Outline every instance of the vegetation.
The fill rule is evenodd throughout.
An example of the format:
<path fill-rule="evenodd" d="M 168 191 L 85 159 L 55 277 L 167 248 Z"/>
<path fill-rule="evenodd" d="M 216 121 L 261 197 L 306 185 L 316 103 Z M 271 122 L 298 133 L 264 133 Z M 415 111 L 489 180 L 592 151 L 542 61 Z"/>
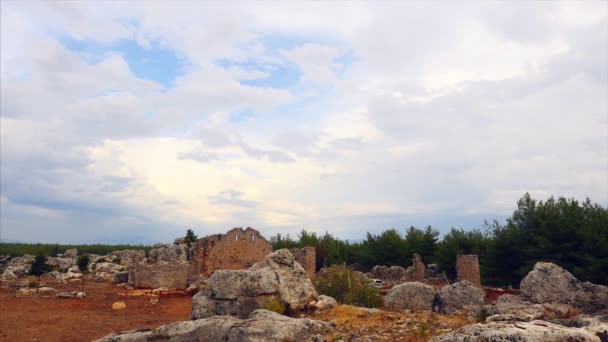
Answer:
<path fill-rule="evenodd" d="M 377 289 L 369 284 L 367 278 L 362 273 L 353 271 L 352 269 L 344 266 L 337 266 L 335 265 L 325 269 L 315 277 L 315 286 L 319 294 L 329 296 L 335 298 L 338 303 L 367 307 L 378 307 L 383 303 Z"/>
<path fill-rule="evenodd" d="M 265 301 L 263 305 L 263 309 L 264 309 L 278 313 L 282 315 L 284 314 L 286 310 L 285 305 L 275 298 L 273 298 Z"/>
<path fill-rule="evenodd" d="M 40 254 L 35 257 L 34 262 L 33 262 L 29 271 L 29 275 L 32 275 L 38 277 L 38 280 L 36 284 L 36 293 L 38 292 L 38 288 L 40 283 L 40 280 L 41 276 L 51 271 L 52 270 L 52 266 L 47 263 L 46 262 L 46 258 L 44 255 Z"/>
<path fill-rule="evenodd" d="M 377 235 L 368 233 L 363 241 L 354 243 L 337 239 L 327 232 L 319 238 L 315 233 L 302 230 L 295 241 L 288 235 L 277 234 L 270 239 L 274 249 L 314 246 L 317 252 L 317 268 L 344 263 L 368 270 L 375 265 L 396 265 L 406 267 L 411 265 L 412 253 L 419 253 L 425 263 L 436 263 L 452 280 L 455 275 L 455 261 L 458 254 L 475 254 L 479 256 L 482 280 L 485 284 L 518 286 L 521 280 L 538 261 L 554 262 L 571 272 L 579 279 L 601 284 L 608 284 L 608 209 L 593 203 L 588 199 L 581 203 L 573 199 L 551 197 L 545 201 L 534 200 L 527 192 L 517 203 L 517 208 L 503 226 L 498 221 L 486 222 L 479 228 L 471 230 L 453 228 L 440 240 L 438 231 L 430 226 L 423 229 L 411 227 L 402 234 L 397 229 L 389 229 Z"/>
<path fill-rule="evenodd" d="M 77 249 L 79 253 L 95 254 L 102 255 L 108 254 L 114 251 L 127 250 L 135 250 L 139 249 L 144 250 L 147 254 L 151 248 L 151 246 L 141 245 L 104 245 L 100 244 L 86 245 L 71 245 L 47 244 L 7 243 L 0 243 L 0 255 L 21 256 L 25 254 L 36 255 L 41 254 L 50 257 L 55 257 L 59 254 L 73 248 Z"/>
<path fill-rule="evenodd" d="M 84 293 L 84 285 L 85 279 L 84 275 L 88 272 L 88 268 L 90 263 L 90 259 L 88 255 L 84 254 L 86 255 L 80 255 L 77 260 L 77 265 L 79 269 L 82 274 L 82 290 Z"/>
<path fill-rule="evenodd" d="M 197 237 L 194 233 L 192 229 L 187 229 L 187 231 L 186 235 L 184 239 L 186 243 L 191 243 L 196 241 Z"/>

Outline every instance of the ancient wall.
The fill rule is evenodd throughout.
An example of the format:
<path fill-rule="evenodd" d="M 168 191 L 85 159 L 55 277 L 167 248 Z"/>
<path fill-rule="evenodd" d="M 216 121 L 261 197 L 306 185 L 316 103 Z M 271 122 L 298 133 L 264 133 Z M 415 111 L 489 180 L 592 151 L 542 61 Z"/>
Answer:
<path fill-rule="evenodd" d="M 457 281 L 467 280 L 468 281 L 481 288 L 479 261 L 477 255 L 458 255 L 456 261 L 456 265 Z"/>
<path fill-rule="evenodd" d="M 315 247 L 311 246 L 306 246 L 308 247 L 300 248 L 290 249 L 290 251 L 294 257 L 295 260 L 302 265 L 302 266 L 306 271 L 309 277 L 312 278 L 316 275 L 316 251 Z"/>
<path fill-rule="evenodd" d="M 409 282 L 425 282 L 425 266 L 421 259 L 420 254 L 414 253 L 412 260 L 412 266 L 408 267 L 404 276 L 404 281 Z"/>
<path fill-rule="evenodd" d="M 208 236 L 198 241 L 195 250 L 195 258 L 201 273 L 208 276 L 218 269 L 245 269 L 262 260 L 268 254 L 272 252 L 272 245 L 256 230 L 248 227 L 247 229 L 235 228 L 224 234 L 219 234 Z"/>
<path fill-rule="evenodd" d="M 165 287 L 179 289 L 185 289 L 188 285 L 188 278 L 190 267 L 189 263 L 159 264 L 150 264 L 143 262 L 130 265 L 129 270 L 129 276 L 128 281 L 130 285 L 139 288 L 154 288 Z"/>

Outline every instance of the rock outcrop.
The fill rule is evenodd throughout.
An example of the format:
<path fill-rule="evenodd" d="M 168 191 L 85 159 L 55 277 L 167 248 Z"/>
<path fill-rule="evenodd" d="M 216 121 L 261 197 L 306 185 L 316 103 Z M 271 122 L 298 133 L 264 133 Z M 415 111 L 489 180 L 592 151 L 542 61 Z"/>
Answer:
<path fill-rule="evenodd" d="M 63 253 L 63 257 L 67 258 L 71 258 L 73 259 L 77 258 L 78 254 L 78 250 L 76 249 L 68 249 Z"/>
<path fill-rule="evenodd" d="M 530 272 L 521 281 L 520 288 L 522 297 L 533 303 L 562 303 L 569 304 L 586 313 L 592 313 L 608 309 L 608 286 L 598 285 L 587 282 L 582 282 L 575 278 L 573 275 L 556 264 L 544 262 L 538 262 Z"/>
<path fill-rule="evenodd" d="M 165 264 L 184 263 L 188 262 L 188 250 L 186 244 L 155 244 L 149 253 L 148 262 L 152 264 Z"/>
<path fill-rule="evenodd" d="M 322 335 L 332 332 L 333 326 L 329 323 L 302 318 L 297 319 L 284 316 L 265 310 L 256 310 L 250 314 L 249 318 L 244 320 L 229 316 L 217 316 L 191 321 L 180 322 L 162 326 L 153 330 L 138 330 L 106 336 L 96 342 L 132 342 L 166 340 L 171 341 L 236 341 L 251 342 L 281 341 L 326 341 Z"/>
<path fill-rule="evenodd" d="M 390 281 L 400 281 L 404 276 L 406 271 L 403 267 L 397 266 L 393 266 L 389 267 L 385 266 L 377 265 L 372 268 L 371 273 L 374 278 Z"/>
<path fill-rule="evenodd" d="M 268 301 L 277 300 L 289 311 L 295 311 L 303 309 L 313 300 L 317 300 L 317 293 L 309 277 L 300 264 L 295 261 L 291 253 L 286 248 L 267 255 L 265 259 L 246 270 L 219 270 L 214 272 L 208 280 L 206 287 L 193 297 L 192 312 L 192 318 L 196 319 L 208 317 L 215 315 L 230 315 L 242 318 L 247 317 L 251 312 L 264 306 Z"/>
<path fill-rule="evenodd" d="M 533 321 L 531 322 L 493 322 L 485 324 L 476 324 L 465 326 L 453 332 L 433 338 L 429 341 L 434 342 L 485 342 L 490 341 L 513 342 L 552 342 L 559 341 L 582 342 L 600 342 L 600 339 L 594 334 L 584 329 L 567 327 L 543 321 Z"/>
<path fill-rule="evenodd" d="M 441 297 L 445 306 L 445 311 L 450 314 L 466 307 L 480 307 L 484 305 L 485 292 L 482 289 L 465 280 L 449 285 L 443 287 L 440 292 Z"/>
<path fill-rule="evenodd" d="M 499 321 L 530 321 L 540 319 L 555 319 L 566 318 L 574 313 L 572 306 L 568 304 L 555 303 L 535 304 L 525 300 L 518 296 L 507 294 L 500 297 L 493 303 L 484 306 L 484 312 L 486 316 L 486 322 Z"/>
<path fill-rule="evenodd" d="M 325 310 L 333 308 L 337 306 L 338 305 L 337 300 L 329 296 L 324 295 L 320 295 L 318 301 L 313 305 L 319 310 Z"/>
<path fill-rule="evenodd" d="M 435 294 L 435 289 L 432 287 L 423 283 L 417 282 L 407 282 L 393 287 L 388 293 L 384 300 L 384 305 L 389 308 L 397 311 L 410 310 L 431 310 L 433 301 Z"/>

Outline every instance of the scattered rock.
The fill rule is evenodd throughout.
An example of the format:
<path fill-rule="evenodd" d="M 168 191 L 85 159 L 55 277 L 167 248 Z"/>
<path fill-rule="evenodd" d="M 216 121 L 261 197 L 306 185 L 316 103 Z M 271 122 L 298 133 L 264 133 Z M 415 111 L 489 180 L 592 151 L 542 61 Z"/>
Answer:
<path fill-rule="evenodd" d="M 329 296 L 324 295 L 320 295 L 318 301 L 313 305 L 319 310 L 324 310 L 333 308 L 337 306 L 337 301 L 333 298 Z"/>
<path fill-rule="evenodd" d="M 50 287 L 40 287 L 38 290 L 38 295 L 51 295 L 56 293 L 58 291 L 54 288 Z"/>
<path fill-rule="evenodd" d="M 16 296 L 19 297 L 25 297 L 33 295 L 35 293 L 35 289 L 31 289 L 23 288 L 25 289 L 20 289 L 16 292 Z"/>
<path fill-rule="evenodd" d="M 81 299 L 86 298 L 86 293 L 84 292 L 77 292 L 75 296 L 77 298 Z"/>
<path fill-rule="evenodd" d="M 584 312 L 593 313 L 602 310 L 608 309 L 608 286 L 597 285 L 587 282 L 582 282 L 575 278 L 573 275 L 556 264 L 544 262 L 537 262 L 533 270 L 527 274 L 521 282 L 520 287 L 522 297 L 533 303 L 561 303 L 570 304 Z"/>
<path fill-rule="evenodd" d="M 372 268 L 371 273 L 374 278 L 385 280 L 399 281 L 405 276 L 406 271 L 403 267 L 397 266 L 393 266 L 389 267 L 380 265 L 377 265 Z"/>
<path fill-rule="evenodd" d="M 447 334 L 432 338 L 430 342 L 480 342 L 493 341 L 516 342 L 551 342 L 558 341 L 595 342 L 599 341 L 598 337 L 588 331 L 577 328 L 571 328 L 543 321 L 536 320 L 531 322 L 492 322 L 485 324 L 478 324 L 468 325 Z"/>
<path fill-rule="evenodd" d="M 78 255 L 78 253 L 77 249 L 68 249 L 63 253 L 63 257 L 66 258 L 70 258 L 75 259 Z"/>
<path fill-rule="evenodd" d="M 124 302 L 116 302 L 112 304 L 112 309 L 115 310 L 121 310 L 126 309 L 127 306 L 126 305 Z"/>
<path fill-rule="evenodd" d="M 255 342 L 278 341 L 325 341 L 324 337 L 318 335 L 331 333 L 333 326 L 329 323 L 302 318 L 298 319 L 288 317 L 266 310 L 256 310 L 250 314 L 249 318 L 243 320 L 228 316 L 217 316 L 191 321 L 180 322 L 162 326 L 153 330 L 138 330 L 111 335 L 102 338 L 97 342 L 128 342 L 162 340 L 181 341 L 232 341 Z"/>
<path fill-rule="evenodd" d="M 152 264 L 163 264 L 184 263 L 188 262 L 187 256 L 188 254 L 187 245 L 165 244 L 155 244 L 149 253 L 148 262 Z"/>
<path fill-rule="evenodd" d="M 407 282 L 393 287 L 388 293 L 384 300 L 384 305 L 389 308 L 399 311 L 408 310 L 431 310 L 433 301 L 435 294 L 435 289 L 432 287 L 423 283 L 417 282 Z"/>
<path fill-rule="evenodd" d="M 262 261 L 255 264 L 248 270 L 219 270 L 214 272 L 208 280 L 206 287 L 193 297 L 192 314 L 193 319 L 205 318 L 215 315 L 233 315 L 244 319 L 253 311 L 263 307 L 264 303 L 274 299 L 278 301 L 288 309 L 294 311 L 304 309 L 311 300 L 317 299 L 317 293 L 305 270 L 294 259 L 291 253 L 285 249 L 281 249 L 270 254 Z"/>
<path fill-rule="evenodd" d="M 485 294 L 483 290 L 468 281 L 464 280 L 450 285 L 445 286 L 441 289 L 440 294 L 444 304 L 447 313 L 451 314 L 466 307 L 480 307 L 484 305 Z"/>

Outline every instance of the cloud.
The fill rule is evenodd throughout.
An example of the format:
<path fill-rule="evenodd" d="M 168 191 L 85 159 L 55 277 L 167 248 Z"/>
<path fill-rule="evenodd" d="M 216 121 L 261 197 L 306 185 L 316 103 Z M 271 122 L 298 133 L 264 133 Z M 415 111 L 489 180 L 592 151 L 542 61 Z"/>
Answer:
<path fill-rule="evenodd" d="M 199 235 L 220 232 L 230 226 L 257 226 L 266 235 L 305 228 L 349 238 L 392 227 L 432 224 L 444 231 L 451 225 L 475 226 L 485 219 L 503 218 L 513 210 L 517 199 L 527 191 L 540 198 L 552 195 L 587 197 L 607 206 L 608 147 L 606 137 L 608 103 L 607 4 L 602 2 L 538 3 L 287 3 L 283 4 L 159 3 L 10 3 L 3 3 L 1 15 L 0 94 L 0 197 L 2 238 L 75 242 L 136 240 L 169 241 L 187 227 L 199 227 Z"/>

